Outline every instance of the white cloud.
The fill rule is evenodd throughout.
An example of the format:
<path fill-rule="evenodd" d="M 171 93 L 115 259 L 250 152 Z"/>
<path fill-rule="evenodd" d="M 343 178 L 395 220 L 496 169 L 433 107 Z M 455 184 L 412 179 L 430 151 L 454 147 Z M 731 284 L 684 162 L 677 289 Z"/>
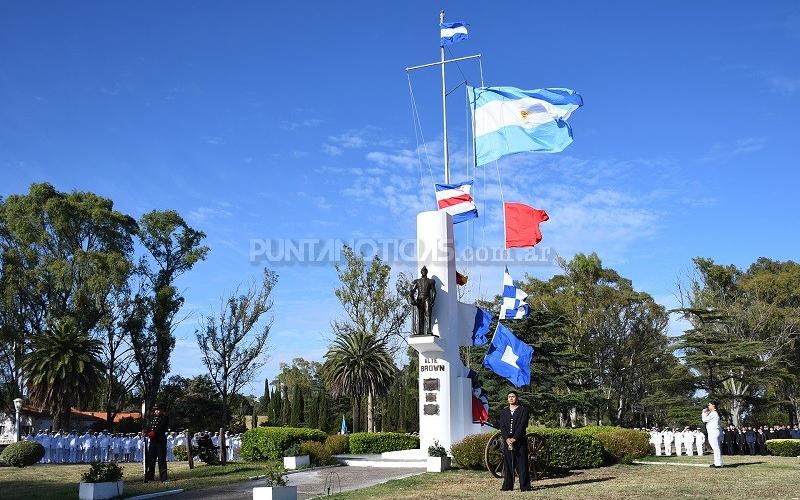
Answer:
<path fill-rule="evenodd" d="M 763 137 L 748 137 L 725 143 L 717 143 L 712 146 L 707 153 L 697 161 L 702 164 L 723 162 L 737 156 L 758 152 L 764 148 L 767 142 L 767 138 Z"/>

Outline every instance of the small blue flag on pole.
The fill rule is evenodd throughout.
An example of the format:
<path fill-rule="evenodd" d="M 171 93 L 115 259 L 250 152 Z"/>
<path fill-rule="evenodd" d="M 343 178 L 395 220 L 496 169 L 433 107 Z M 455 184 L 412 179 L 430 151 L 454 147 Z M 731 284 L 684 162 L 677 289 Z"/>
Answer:
<path fill-rule="evenodd" d="M 507 379 L 516 387 L 521 387 L 530 384 L 530 366 L 533 353 L 533 348 L 516 337 L 509 329 L 498 323 L 488 351 L 483 362 L 483 366 L 491 370 L 498 375 Z"/>
<path fill-rule="evenodd" d="M 468 34 L 467 25 L 462 22 L 454 22 L 450 23 L 440 23 L 441 35 L 440 45 L 445 46 L 460 42 L 468 39 Z"/>

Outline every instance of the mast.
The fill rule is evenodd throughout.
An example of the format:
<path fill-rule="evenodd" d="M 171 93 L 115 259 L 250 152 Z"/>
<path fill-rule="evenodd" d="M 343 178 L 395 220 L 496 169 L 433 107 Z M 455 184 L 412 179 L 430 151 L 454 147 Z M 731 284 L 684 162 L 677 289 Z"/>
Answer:
<path fill-rule="evenodd" d="M 444 184 L 450 184 L 449 158 L 449 154 L 447 130 L 447 117 L 446 94 L 445 65 L 445 52 L 444 45 L 440 44 L 440 50 L 442 89 L 443 128 L 444 158 Z M 440 16 L 440 25 L 444 23 L 445 15 L 445 11 L 441 9 Z"/>

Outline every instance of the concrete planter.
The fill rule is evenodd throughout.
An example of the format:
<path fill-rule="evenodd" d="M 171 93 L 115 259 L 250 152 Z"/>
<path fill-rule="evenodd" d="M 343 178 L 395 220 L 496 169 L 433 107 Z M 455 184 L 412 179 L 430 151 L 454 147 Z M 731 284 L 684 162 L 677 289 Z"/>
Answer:
<path fill-rule="evenodd" d="M 121 498 L 123 491 L 123 481 L 119 481 L 115 482 L 89 483 L 84 482 L 80 482 L 79 489 L 79 500 L 103 500 L 117 498 Z"/>
<path fill-rule="evenodd" d="M 282 487 L 257 487 L 253 488 L 253 500 L 297 500 L 297 486 L 284 486 Z"/>
<path fill-rule="evenodd" d="M 283 457 L 284 468 L 288 470 L 295 470 L 310 465 L 310 455 L 302 455 L 298 456 Z"/>
<path fill-rule="evenodd" d="M 427 472 L 442 472 L 451 468 L 451 457 L 427 457 Z"/>

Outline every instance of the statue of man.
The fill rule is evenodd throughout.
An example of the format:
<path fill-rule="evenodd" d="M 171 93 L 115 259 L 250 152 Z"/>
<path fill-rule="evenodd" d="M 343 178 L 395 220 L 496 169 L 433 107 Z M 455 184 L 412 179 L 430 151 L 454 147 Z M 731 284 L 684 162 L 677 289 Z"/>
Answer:
<path fill-rule="evenodd" d="M 427 277 L 428 273 L 427 268 L 423 266 L 420 272 L 422 277 L 413 280 L 411 290 L 409 296 L 409 301 L 412 306 L 412 318 L 413 322 L 412 329 L 412 335 L 432 335 L 432 311 L 436 296 L 436 289 L 435 280 Z"/>

